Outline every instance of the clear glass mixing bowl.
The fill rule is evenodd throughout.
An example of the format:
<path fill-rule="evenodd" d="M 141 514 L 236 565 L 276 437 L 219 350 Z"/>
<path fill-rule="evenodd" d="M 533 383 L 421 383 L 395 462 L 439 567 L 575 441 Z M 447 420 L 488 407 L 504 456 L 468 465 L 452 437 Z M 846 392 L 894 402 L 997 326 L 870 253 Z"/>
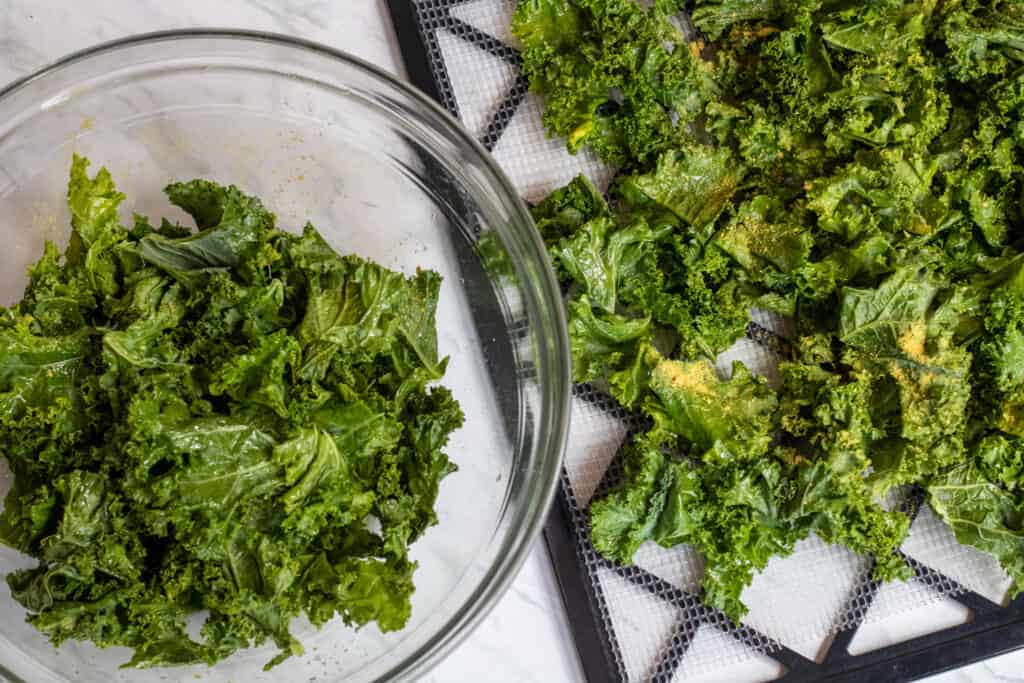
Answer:
<path fill-rule="evenodd" d="M 119 670 L 129 651 L 69 642 L 56 650 L 23 619 L 24 612 L 0 583 L 0 676 L 37 683 L 52 681 L 358 681 L 409 678 L 421 673 L 462 639 L 487 612 L 514 577 L 542 523 L 553 495 L 567 428 L 569 389 L 568 347 L 558 288 L 531 220 L 508 180 L 478 144 L 424 96 L 364 62 L 327 48 L 277 36 L 210 31 L 146 35 L 79 53 L 7 88 L 0 97 L 0 303 L 15 304 L 27 282 L 26 267 L 41 255 L 44 240 L 66 243 L 70 222 L 64 199 L 71 154 L 76 151 L 109 168 L 127 198 L 126 212 L 185 219 L 171 208 L 160 190 L 168 181 L 205 177 L 257 194 L 278 216 L 280 226 L 295 230 L 311 220 L 339 251 L 355 252 L 409 273 L 422 266 L 445 275 L 438 315 L 440 350 L 452 359 L 445 379 L 467 412 L 466 426 L 454 435 L 448 451 L 461 469 L 442 483 L 438 524 L 412 548 L 418 562 L 412 619 L 402 632 L 382 635 L 373 625 L 356 632 L 336 620 L 319 631 L 299 621 L 292 628 L 308 652 L 264 674 L 262 667 L 275 653 L 270 646 L 243 652 L 213 668 Z M 12 550 L 0 547 L 0 576 L 34 562 Z M 0 465 L 0 496 L 10 488 L 10 475 Z"/>

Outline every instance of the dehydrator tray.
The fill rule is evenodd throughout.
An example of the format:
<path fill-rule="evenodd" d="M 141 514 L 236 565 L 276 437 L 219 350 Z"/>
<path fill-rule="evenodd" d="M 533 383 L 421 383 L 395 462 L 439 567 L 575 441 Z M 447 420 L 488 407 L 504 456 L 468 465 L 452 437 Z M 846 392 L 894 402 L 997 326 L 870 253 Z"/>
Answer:
<path fill-rule="evenodd" d="M 544 533 L 588 682 L 783 681 L 790 683 L 829 681 L 856 683 L 912 680 L 1024 647 L 1024 597 L 1008 600 L 1010 581 L 993 557 L 958 544 L 949 529 L 926 507 L 917 491 L 907 491 L 901 506 L 912 519 L 911 531 L 901 550 L 915 574 L 910 581 L 880 585 L 871 579 L 871 560 L 812 538 L 800 543 L 792 557 L 774 559 L 742 595 L 751 611 L 739 626 L 698 599 L 703 560 L 687 547 L 667 550 L 648 543 L 637 553 L 635 566 L 621 566 L 598 555 L 589 541 L 588 503 L 615 483 L 620 471 L 615 457 L 621 445 L 643 422 L 590 385 L 574 387 L 571 430 L 558 498 Z M 515 0 L 387 0 L 410 80 L 456 116 L 492 153 L 527 201 L 537 201 L 581 172 L 601 187 L 614 172 L 590 154 L 569 155 L 562 141 L 547 138 L 541 124 L 542 99 L 528 91 L 518 51 L 508 28 Z M 755 315 L 746 337 L 718 359 L 723 368 L 740 359 L 756 372 L 771 375 L 787 336 L 786 321 L 770 315 Z"/>

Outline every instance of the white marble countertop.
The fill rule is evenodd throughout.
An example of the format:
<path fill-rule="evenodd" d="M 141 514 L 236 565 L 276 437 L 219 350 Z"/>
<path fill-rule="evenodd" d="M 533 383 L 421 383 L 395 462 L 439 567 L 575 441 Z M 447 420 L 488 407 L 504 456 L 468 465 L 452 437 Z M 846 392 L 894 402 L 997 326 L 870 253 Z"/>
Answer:
<path fill-rule="evenodd" d="M 134 33 L 190 27 L 227 27 L 270 31 L 294 35 L 349 51 L 395 73 L 401 73 L 400 59 L 382 0 L 177 0 L 173 3 L 148 0 L 5 0 L 0 17 L 0 86 L 29 73 L 70 52 Z M 485 681 L 499 683 L 583 680 L 566 618 L 544 545 L 539 541 L 513 586 L 478 630 L 424 680 L 432 682 Z M 1024 680 L 1024 653 L 1015 653 L 929 679 L 929 683 L 974 683 Z"/>

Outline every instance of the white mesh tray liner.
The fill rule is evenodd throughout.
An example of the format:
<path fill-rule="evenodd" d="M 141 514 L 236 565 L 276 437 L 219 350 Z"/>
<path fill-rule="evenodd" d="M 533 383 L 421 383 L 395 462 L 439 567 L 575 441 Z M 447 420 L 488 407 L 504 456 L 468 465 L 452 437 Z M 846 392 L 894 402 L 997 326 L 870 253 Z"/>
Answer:
<path fill-rule="evenodd" d="M 800 543 L 791 558 L 775 558 L 742 595 L 750 610 L 741 629 L 692 598 L 699 590 L 703 561 L 698 553 L 685 547 L 666 550 L 648 542 L 636 555 L 636 568 L 617 567 L 600 558 L 587 541 L 587 505 L 598 489 L 614 478 L 616 452 L 640 422 L 591 387 L 577 387 L 572 408 L 572 424 L 562 484 L 573 509 L 578 552 L 598 593 L 602 625 L 614 634 L 614 655 L 623 680 L 768 680 L 782 673 L 775 662 L 763 656 L 783 645 L 811 659 L 822 657 L 835 632 L 861 624 L 903 619 L 911 612 L 925 614 L 929 606 L 939 609 L 966 588 L 996 602 L 1003 602 L 1011 582 L 992 557 L 957 544 L 951 532 L 925 507 L 918 512 L 902 551 L 916 563 L 917 579 L 885 587 L 880 594 L 870 579 L 870 560 L 812 537 Z M 494 155 L 525 199 L 534 203 L 581 172 L 604 189 L 614 172 L 589 152 L 568 155 L 563 140 L 548 139 L 541 124 L 542 98 L 527 92 L 509 26 L 515 0 L 414 0 L 422 34 L 444 102 Z M 735 359 L 777 383 L 772 340 L 792 336 L 792 324 L 769 313 L 754 311 L 754 332 L 719 357 L 718 372 L 727 375 Z"/>

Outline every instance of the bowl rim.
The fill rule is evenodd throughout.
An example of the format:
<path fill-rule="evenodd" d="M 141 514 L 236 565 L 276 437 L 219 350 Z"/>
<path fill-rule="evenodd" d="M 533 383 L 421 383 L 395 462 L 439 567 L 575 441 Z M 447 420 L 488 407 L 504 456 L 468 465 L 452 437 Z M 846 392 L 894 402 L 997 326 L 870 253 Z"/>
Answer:
<path fill-rule="evenodd" d="M 547 480 L 536 489 L 540 495 L 527 505 L 522 519 L 512 521 L 503 543 L 512 550 L 505 559 L 491 565 L 482 580 L 455 613 L 416 650 L 378 676 L 377 681 L 410 680 L 427 673 L 466 639 L 493 609 L 519 573 L 546 521 L 555 498 L 568 437 L 571 409 L 571 359 L 565 310 L 558 283 L 544 244 L 528 208 L 511 181 L 490 153 L 463 125 L 435 100 L 407 81 L 362 58 L 315 41 L 274 32 L 233 28 L 204 27 L 164 30 L 132 34 L 72 52 L 0 87 L 0 101 L 6 100 L 27 86 L 94 57 L 152 43 L 214 39 L 267 44 L 312 54 L 342 62 L 383 83 L 427 110 L 446 130 L 442 131 L 475 153 L 497 192 L 511 200 L 508 204 L 513 213 L 509 228 L 528 250 L 527 259 L 512 257 L 519 267 L 534 259 L 538 267 L 530 273 L 540 278 L 531 286 L 547 305 L 555 335 L 537 342 L 538 353 L 552 361 L 550 384 L 565 389 L 559 392 L 540 386 L 549 414 L 542 419 L 537 433 L 543 436 L 536 447 L 543 469 L 531 471 L 530 477 L 542 476 Z M 536 306 L 527 296 L 531 316 L 540 314 Z M 529 230 L 519 230 L 516 225 L 529 225 Z M 0 667 L 5 675 L 14 673 Z"/>

